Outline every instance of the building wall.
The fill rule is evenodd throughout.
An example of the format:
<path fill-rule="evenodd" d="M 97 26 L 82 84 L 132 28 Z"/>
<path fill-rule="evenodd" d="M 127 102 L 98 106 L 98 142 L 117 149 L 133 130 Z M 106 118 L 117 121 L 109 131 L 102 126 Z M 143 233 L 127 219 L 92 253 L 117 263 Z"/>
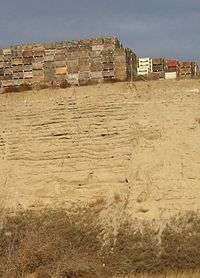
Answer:
<path fill-rule="evenodd" d="M 68 42 L 63 42 L 36 44 L 13 46 L 9 48 L 0 49 L 0 86 L 2 92 L 23 90 L 36 88 L 57 87 L 65 87 L 73 85 L 83 85 L 111 81 L 127 81 L 131 76 L 136 74 L 136 55 L 130 50 L 123 47 L 117 38 L 97 38 L 92 39 Z"/>

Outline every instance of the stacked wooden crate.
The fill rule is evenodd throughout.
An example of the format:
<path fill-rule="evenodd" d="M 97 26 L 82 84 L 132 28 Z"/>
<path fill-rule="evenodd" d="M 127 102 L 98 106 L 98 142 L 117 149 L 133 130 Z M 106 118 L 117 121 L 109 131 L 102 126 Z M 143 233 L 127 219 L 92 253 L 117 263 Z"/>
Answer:
<path fill-rule="evenodd" d="M 164 78 L 165 74 L 164 62 L 164 58 L 153 58 L 152 61 L 152 69 L 153 73 L 154 73 L 158 75 L 158 78 Z"/>
<path fill-rule="evenodd" d="M 0 84 L 3 91 L 11 91 L 37 88 L 56 87 L 65 87 L 73 85 L 79 85 L 94 84 L 102 82 L 115 81 L 125 81 L 130 79 L 132 75 L 136 75 L 136 55 L 130 50 L 123 47 L 117 38 L 98 38 L 94 39 L 67 42 L 61 42 L 15 46 L 0 50 Z"/>
<path fill-rule="evenodd" d="M 178 63 L 178 67 L 179 77 L 182 78 L 191 78 L 196 75 L 196 64 L 193 62 L 185 61 L 181 61 Z"/>
<path fill-rule="evenodd" d="M 200 61 L 197 61 L 195 66 L 196 70 L 197 71 L 195 71 L 197 76 L 199 76 L 200 74 Z"/>
<path fill-rule="evenodd" d="M 165 59 L 165 79 L 175 79 L 177 78 L 178 66 L 178 62 L 174 59 Z"/>

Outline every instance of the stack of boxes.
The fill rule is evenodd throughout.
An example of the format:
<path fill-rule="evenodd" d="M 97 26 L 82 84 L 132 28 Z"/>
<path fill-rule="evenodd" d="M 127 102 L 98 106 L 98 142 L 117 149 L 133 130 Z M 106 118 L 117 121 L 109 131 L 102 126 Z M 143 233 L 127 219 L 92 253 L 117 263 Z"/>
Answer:
<path fill-rule="evenodd" d="M 150 72 L 151 74 L 152 70 L 152 59 L 150 58 L 138 58 L 138 63 L 137 74 L 140 75 L 145 75 L 145 76 L 149 75 Z"/>
<path fill-rule="evenodd" d="M 78 85 L 95 84 L 103 82 L 124 81 L 130 80 L 132 76 L 135 76 L 137 70 L 136 55 L 130 49 L 124 48 L 122 46 L 117 38 L 98 38 L 92 39 L 68 42 L 62 42 L 16 46 L 5 49 L 0 49 L 0 87 L 3 92 L 27 90 L 37 88 L 60 87 L 65 87 L 73 85 Z"/>
<path fill-rule="evenodd" d="M 152 69 L 153 73 L 157 74 L 158 76 L 158 78 L 164 78 L 165 74 L 164 67 L 164 59 L 162 58 L 153 58 L 152 61 Z"/>
<path fill-rule="evenodd" d="M 196 75 L 198 75 L 199 77 L 200 73 L 200 61 L 197 61 L 196 64 Z"/>
<path fill-rule="evenodd" d="M 178 62 L 174 59 L 165 59 L 165 79 L 175 79 L 177 78 L 178 66 Z"/>
<path fill-rule="evenodd" d="M 178 67 L 179 75 L 180 78 L 191 78 L 196 75 L 196 63 L 192 62 L 184 61 L 182 61 L 178 63 Z"/>
<path fill-rule="evenodd" d="M 159 58 L 137 58 L 134 52 L 127 48 L 123 48 L 118 39 L 113 37 L 109 38 L 99 38 L 76 41 L 68 41 L 51 43 L 23 45 L 19 46 L 13 46 L 9 48 L 0 49 L 0 88 L 2 92 L 9 91 L 17 91 L 37 88 L 60 87 L 62 88 L 73 85 L 80 85 L 95 84 L 105 82 L 125 81 L 134 80 L 135 75 L 145 76 L 149 79 L 158 79 L 162 78 L 169 79 L 174 79 L 178 76 L 181 78 L 191 78 L 197 74 L 198 68 L 196 63 L 192 62 L 177 62 L 176 60 Z"/>

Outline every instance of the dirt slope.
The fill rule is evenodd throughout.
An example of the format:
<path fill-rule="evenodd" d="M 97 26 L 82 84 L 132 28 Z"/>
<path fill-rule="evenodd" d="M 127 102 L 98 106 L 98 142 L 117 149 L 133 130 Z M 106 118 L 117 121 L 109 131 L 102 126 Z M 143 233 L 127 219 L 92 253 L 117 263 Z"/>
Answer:
<path fill-rule="evenodd" d="M 168 269 L 170 267 L 195 269 L 199 264 L 199 222 L 198 214 L 200 207 L 200 153 L 199 146 L 200 124 L 200 82 L 196 80 L 166 81 L 123 83 L 55 90 L 48 90 L 0 95 L 0 200 L 1 212 L 5 207 L 11 211 L 33 209 L 68 207 L 74 204 L 96 204 L 94 210 L 100 211 L 100 218 L 107 230 L 104 237 L 111 234 L 111 241 L 108 245 L 113 251 L 112 263 L 105 262 L 110 273 L 130 273 L 132 269 L 151 269 L 156 269 L 157 265 Z M 177 223 L 173 217 L 179 214 L 183 215 L 192 211 L 194 215 L 190 214 L 187 218 L 178 218 Z M 124 221 L 127 217 L 134 227 L 132 233 Z M 148 222 L 153 229 L 146 229 L 143 225 Z M 134 230 L 137 227 L 141 227 L 142 233 Z M 32 228 L 30 224 L 27 236 Z M 55 224 L 50 220 L 50 227 Z M 132 261 L 126 262 L 128 256 Z M 36 232 L 35 237 L 41 238 Z"/>
<path fill-rule="evenodd" d="M 133 85 L 126 83 L 66 89 L 62 90 L 42 91 L 0 95 L 0 161 L 1 201 L 4 206 L 24 206 L 52 204 L 67 204 L 73 201 L 97 199 L 102 196 L 111 199 L 119 195 L 130 210 L 139 217 L 166 217 L 180 210 L 197 209 L 200 205 L 200 192 L 199 188 L 200 178 L 199 136 L 200 128 L 200 100 L 199 93 L 200 85 L 199 81 L 193 81 L 169 82 L 165 81 L 145 83 L 138 82 Z"/>

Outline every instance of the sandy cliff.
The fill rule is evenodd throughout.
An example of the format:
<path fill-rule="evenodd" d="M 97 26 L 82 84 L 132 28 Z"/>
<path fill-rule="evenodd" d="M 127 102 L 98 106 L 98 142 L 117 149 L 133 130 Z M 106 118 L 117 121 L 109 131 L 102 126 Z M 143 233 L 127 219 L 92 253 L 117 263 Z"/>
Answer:
<path fill-rule="evenodd" d="M 0 161 L 1 199 L 2 205 L 15 207 L 20 205 L 26 207 L 34 205 L 42 206 L 46 204 L 65 205 L 73 201 L 88 200 L 104 197 L 111 199 L 119 195 L 126 207 L 139 217 L 164 218 L 183 210 L 197 210 L 200 205 L 199 199 L 200 167 L 199 144 L 200 120 L 199 108 L 200 104 L 200 81 L 193 81 L 136 83 L 132 86 L 128 83 L 123 83 L 67 89 L 38 91 L 0 95 Z"/>

